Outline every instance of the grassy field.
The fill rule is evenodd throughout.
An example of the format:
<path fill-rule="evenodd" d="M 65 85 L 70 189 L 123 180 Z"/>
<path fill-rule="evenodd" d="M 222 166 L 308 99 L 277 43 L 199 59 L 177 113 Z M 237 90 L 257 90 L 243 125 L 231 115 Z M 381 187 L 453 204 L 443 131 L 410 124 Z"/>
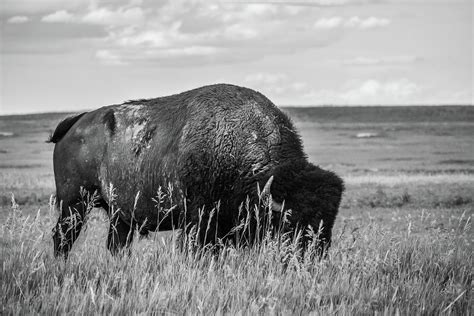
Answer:
<path fill-rule="evenodd" d="M 107 220 L 100 210 L 93 211 L 67 262 L 53 259 L 51 230 L 58 216 L 48 203 L 54 190 L 52 166 L 52 145 L 43 142 L 64 114 L 49 114 L 0 117 L 0 274 L 1 314 L 224 314 L 403 314 L 438 314 L 473 315 L 474 255 L 474 233 L 472 225 L 474 204 L 474 107 L 424 107 L 378 108 L 356 108 L 312 108 L 286 109 L 301 132 L 306 151 L 311 161 L 338 172 L 346 181 L 346 191 L 334 230 L 333 245 L 327 259 L 319 261 L 298 257 L 293 244 L 267 240 L 258 248 L 243 249 L 227 247 L 217 258 L 212 252 L 190 253 L 178 250 L 175 244 L 176 233 L 158 233 L 134 243 L 131 256 L 112 257 L 105 248 Z M 12 193 L 16 199 L 12 206 Z"/>

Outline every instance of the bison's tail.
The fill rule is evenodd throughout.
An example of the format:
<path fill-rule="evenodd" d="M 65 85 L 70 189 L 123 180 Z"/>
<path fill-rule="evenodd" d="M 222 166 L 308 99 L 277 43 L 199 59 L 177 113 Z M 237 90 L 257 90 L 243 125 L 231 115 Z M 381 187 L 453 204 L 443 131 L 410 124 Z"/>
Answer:
<path fill-rule="evenodd" d="M 88 112 L 85 112 L 80 114 L 73 116 L 68 117 L 59 123 L 54 132 L 49 137 L 47 141 L 49 143 L 57 143 L 69 130 L 83 115 L 87 113 Z"/>

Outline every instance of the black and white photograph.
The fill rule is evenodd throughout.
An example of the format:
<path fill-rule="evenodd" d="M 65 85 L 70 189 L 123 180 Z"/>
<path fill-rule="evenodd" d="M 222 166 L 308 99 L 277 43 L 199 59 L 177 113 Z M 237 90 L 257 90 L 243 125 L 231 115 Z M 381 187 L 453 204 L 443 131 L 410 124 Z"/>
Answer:
<path fill-rule="evenodd" d="M 473 27 L 474 2 L 467 0 L 0 0 L 0 315 L 474 315 L 474 78 Z"/>

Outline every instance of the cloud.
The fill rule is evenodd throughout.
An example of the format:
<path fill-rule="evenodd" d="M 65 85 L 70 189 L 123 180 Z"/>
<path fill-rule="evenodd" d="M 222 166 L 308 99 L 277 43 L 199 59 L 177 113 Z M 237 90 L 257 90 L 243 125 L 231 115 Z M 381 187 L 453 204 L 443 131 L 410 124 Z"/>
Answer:
<path fill-rule="evenodd" d="M 321 18 L 314 23 L 314 28 L 319 29 L 332 29 L 342 27 L 349 28 L 364 29 L 368 29 L 388 26 L 391 22 L 390 20 L 385 18 L 369 17 L 365 19 L 357 16 L 346 18 L 336 16 L 328 18 Z"/>
<path fill-rule="evenodd" d="M 244 81 L 245 81 L 251 84 L 258 85 L 271 85 L 280 83 L 287 79 L 287 75 L 286 75 L 282 73 L 253 73 L 255 74 L 250 74 L 245 77 Z"/>
<path fill-rule="evenodd" d="M 155 54 L 155 57 L 168 58 L 177 58 L 197 56 L 212 56 L 217 54 L 220 50 L 219 48 L 211 46 L 201 46 L 197 45 L 195 46 L 190 46 L 179 48 L 173 48 L 162 50 L 159 53 Z"/>
<path fill-rule="evenodd" d="M 255 61 L 269 55 L 293 54 L 296 48 L 299 52 L 329 45 L 341 38 L 327 32 L 315 32 L 311 26 L 314 22 L 314 10 L 306 10 L 304 6 L 281 3 L 259 3 L 194 0 L 163 0 L 159 1 L 121 0 L 116 1 L 106 0 L 73 0 L 76 4 L 73 9 L 62 9 L 43 16 L 43 26 L 52 23 L 65 23 L 63 31 L 82 29 L 86 30 L 87 26 L 100 28 L 100 37 L 91 38 L 89 44 L 96 53 L 95 57 L 102 63 L 106 60 L 115 60 L 106 64 L 112 65 L 153 62 L 157 64 L 194 65 Z M 327 29 L 344 26 L 351 19 L 340 17 L 328 17 L 316 22 L 314 27 Z M 353 2 L 321 0 L 313 2 L 319 5 L 329 5 Z M 375 24 L 365 19 L 359 19 L 360 28 L 364 25 Z M 53 0 L 40 0 L 53 3 Z"/>
<path fill-rule="evenodd" d="M 41 15 L 58 10 L 66 10 L 69 12 L 78 12 L 93 7 L 145 6 L 159 8 L 167 1 L 163 0 L 158 1 L 124 0 L 2 0 L 2 13 L 9 15 L 20 15 L 39 14 Z M 198 0 L 188 1 L 182 1 L 179 0 L 171 2 L 180 2 L 184 3 L 184 7 L 189 7 L 206 4 L 209 6 L 215 5 L 220 6 L 224 5 L 228 6 L 233 5 L 238 11 L 242 8 L 247 8 L 256 12 L 270 10 L 274 8 L 286 10 L 296 10 L 307 7 L 323 7 L 364 4 L 371 3 L 381 3 L 387 0 L 317 0 L 295 1 L 230 1 L 210 0 L 202 1 Z"/>
<path fill-rule="evenodd" d="M 385 80 L 370 79 L 362 81 L 352 81 L 342 85 L 342 89 L 314 89 L 312 85 L 305 81 L 295 79 L 285 73 L 277 72 L 273 73 L 269 72 L 258 72 L 247 75 L 244 79 L 243 83 L 260 91 L 275 101 L 283 99 L 288 100 L 300 100 L 301 104 L 316 105 L 320 104 L 363 105 L 395 104 L 404 103 L 412 97 L 417 96 L 422 89 L 419 85 L 405 78 L 383 81 Z"/>
<path fill-rule="evenodd" d="M 386 1 L 384 0 L 317 0 L 295 1 L 282 0 L 256 1 L 249 1 L 245 0 L 241 1 L 236 0 L 235 3 L 248 4 L 250 3 L 255 4 L 263 4 L 277 6 L 282 6 L 305 7 L 328 7 L 337 6 L 354 5 L 358 5 L 374 3 L 381 3 Z"/>
<path fill-rule="evenodd" d="M 91 0 L 33 0 L 2 0 L 1 7 L 2 13 L 10 15 L 43 15 L 50 12 L 60 9 L 69 11 L 73 11 L 82 8 L 86 8 L 91 2 Z"/>
<path fill-rule="evenodd" d="M 392 22 L 388 19 L 384 18 L 371 17 L 364 19 L 359 18 L 358 16 L 354 16 L 345 22 L 344 26 L 352 28 L 369 29 L 371 28 L 382 27 L 389 25 Z"/>
<path fill-rule="evenodd" d="M 147 30 L 140 33 L 133 33 L 127 34 L 127 29 L 121 34 L 113 34 L 111 39 L 121 46 L 126 48 L 129 47 L 134 48 L 132 47 L 153 48 L 166 48 L 171 46 L 171 39 L 169 39 L 169 33 L 163 31 L 151 30 Z"/>
<path fill-rule="evenodd" d="M 121 60 L 119 56 L 107 50 L 98 50 L 95 55 L 97 59 L 99 59 L 103 64 L 112 66 L 116 66 L 125 65 L 125 63 Z"/>
<path fill-rule="evenodd" d="M 279 96 L 285 95 L 304 94 L 309 93 L 309 86 L 306 82 L 296 81 L 291 78 L 286 74 L 282 73 L 267 73 L 257 72 L 259 73 L 248 74 L 244 79 L 245 84 L 247 84 L 260 90 L 265 94 L 267 93 L 270 95 L 278 97 Z"/>
<path fill-rule="evenodd" d="M 395 99 L 402 99 L 412 95 L 419 90 L 418 85 L 406 79 L 396 80 L 397 81 L 382 82 L 372 79 L 363 82 L 359 87 L 348 91 L 342 95 L 343 98 L 349 101 L 371 99 L 369 98 L 382 99 L 390 98 Z"/>
<path fill-rule="evenodd" d="M 332 17 L 330 18 L 322 18 L 315 22 L 314 26 L 315 28 L 324 29 L 329 29 L 339 27 L 342 23 L 343 19 L 340 17 Z"/>
<path fill-rule="evenodd" d="M 69 22 L 99 25 L 110 27 L 121 26 L 137 26 L 144 21 L 145 17 L 144 11 L 139 7 L 135 7 L 121 6 L 114 10 L 106 7 L 90 7 L 86 12 L 73 14 L 65 10 L 60 10 L 45 16 L 42 19 L 43 22 L 56 23 L 65 23 Z"/>
<path fill-rule="evenodd" d="M 95 56 L 102 64 L 110 66 L 116 66 L 125 65 L 133 63 L 145 63 L 149 62 L 158 63 L 163 66 L 187 66 L 199 63 L 203 64 L 214 63 L 216 55 L 221 54 L 223 49 L 221 48 L 210 46 L 188 46 L 177 48 L 171 47 L 159 49 L 143 49 L 138 55 L 134 49 L 128 49 L 98 50 L 95 55 Z M 178 64 L 175 63 L 179 60 Z"/>
<path fill-rule="evenodd" d="M 227 63 L 258 60 L 269 54 L 292 54 L 296 46 L 299 51 L 328 45 L 333 39 L 324 34 L 314 34 L 310 26 L 313 21 L 312 14 L 300 6 L 280 5 L 269 3 L 242 3 L 213 0 L 209 1 L 199 0 L 165 0 L 149 2 L 137 0 L 72 0 L 74 4 L 62 6 L 56 0 L 37 0 L 44 1 L 45 5 L 42 9 L 49 8 L 49 12 L 41 14 L 43 24 L 35 26 L 49 32 L 47 25 L 56 27 L 55 23 L 68 24 L 61 27 L 61 41 L 62 34 L 74 30 L 82 34 L 89 34 L 90 27 L 100 28 L 99 36 L 91 37 L 89 42 L 84 44 L 84 49 L 90 47 L 96 52 L 95 57 L 102 63 L 113 58 L 104 54 L 104 50 L 126 64 L 148 62 L 166 64 L 169 60 L 185 58 L 184 62 L 179 61 L 179 65 L 194 62 L 195 66 L 209 63 Z M 49 37 L 60 32 L 54 30 Z M 116 62 L 109 62 L 110 65 L 120 65 Z M 287 25 L 294 25 L 294 28 L 288 29 Z M 81 33 L 81 29 L 88 31 Z"/>
<path fill-rule="evenodd" d="M 112 10 L 104 7 L 100 7 L 95 9 L 91 10 L 81 18 L 81 22 L 86 23 L 104 25 L 112 26 L 123 25 L 135 25 L 141 23 L 145 19 L 145 15 L 143 10 L 139 7 L 120 7 L 116 10 Z"/>
<path fill-rule="evenodd" d="M 355 83 L 354 82 L 346 84 L 344 89 L 338 90 L 323 89 L 321 90 L 311 90 L 304 98 L 313 100 L 314 104 L 335 104 L 358 105 L 399 104 L 418 94 L 422 89 L 419 85 L 405 78 L 388 81 L 381 81 L 374 79 L 369 79 L 363 82 Z"/>
<path fill-rule="evenodd" d="M 258 32 L 256 28 L 237 23 L 226 27 L 225 28 L 222 35 L 228 38 L 229 39 L 237 40 L 241 40 L 257 38 L 258 36 Z"/>
<path fill-rule="evenodd" d="M 422 58 L 417 56 L 391 56 L 387 57 L 378 58 L 364 57 L 357 57 L 352 59 L 348 59 L 342 60 L 342 65 L 361 66 L 368 66 L 391 65 L 399 65 L 416 63 L 422 61 Z"/>
<path fill-rule="evenodd" d="M 274 14 L 279 10 L 274 6 L 263 3 L 248 3 L 248 4 L 244 6 L 244 14 L 259 16 L 264 16 L 270 14 Z"/>
<path fill-rule="evenodd" d="M 30 19 L 26 16 L 13 16 L 7 20 L 8 23 L 15 24 L 20 24 L 28 22 Z"/>
<path fill-rule="evenodd" d="M 130 5 L 113 9 L 96 7 L 80 19 L 80 23 L 103 23 L 109 34 L 104 40 L 104 48 L 118 56 L 126 62 L 139 62 L 143 61 L 164 62 L 169 59 L 183 57 L 194 60 L 198 65 L 210 62 L 216 63 L 259 59 L 268 53 L 279 54 L 293 53 L 293 46 L 301 50 L 326 45 L 328 38 L 324 35 L 316 35 L 306 27 L 311 21 L 311 16 L 304 10 L 290 10 L 285 6 L 277 6 L 265 4 L 240 4 L 227 2 L 189 1 L 178 0 L 162 2 L 155 10 L 149 8 L 139 9 Z M 290 30 L 286 29 L 287 22 L 300 26 Z"/>
<path fill-rule="evenodd" d="M 64 23 L 73 22 L 75 19 L 74 15 L 65 10 L 60 10 L 45 16 L 41 19 L 41 21 L 49 23 Z"/>
<path fill-rule="evenodd" d="M 180 31 L 181 25 L 181 21 L 176 21 L 172 23 L 173 24 L 148 27 L 136 28 L 123 28 L 109 33 L 109 41 L 119 47 L 116 48 L 129 49 L 162 49 L 176 47 L 181 47 L 187 44 L 191 45 L 195 44 L 192 40 L 191 36 L 183 33 Z"/>

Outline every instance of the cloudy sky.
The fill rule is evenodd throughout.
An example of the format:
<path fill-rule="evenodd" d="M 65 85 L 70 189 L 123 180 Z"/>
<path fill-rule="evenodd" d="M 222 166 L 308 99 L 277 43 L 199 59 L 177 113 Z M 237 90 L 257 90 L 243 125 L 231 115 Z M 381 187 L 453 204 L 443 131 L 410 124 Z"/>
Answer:
<path fill-rule="evenodd" d="M 131 99 L 162 96 L 209 84 L 223 82 L 247 86 L 264 93 L 277 105 L 331 105 L 468 104 L 473 104 L 473 2 L 469 0 L 300 0 L 295 1 L 131 0 L 0 0 L 1 46 L 1 93 L 0 114 L 90 109 Z"/>

